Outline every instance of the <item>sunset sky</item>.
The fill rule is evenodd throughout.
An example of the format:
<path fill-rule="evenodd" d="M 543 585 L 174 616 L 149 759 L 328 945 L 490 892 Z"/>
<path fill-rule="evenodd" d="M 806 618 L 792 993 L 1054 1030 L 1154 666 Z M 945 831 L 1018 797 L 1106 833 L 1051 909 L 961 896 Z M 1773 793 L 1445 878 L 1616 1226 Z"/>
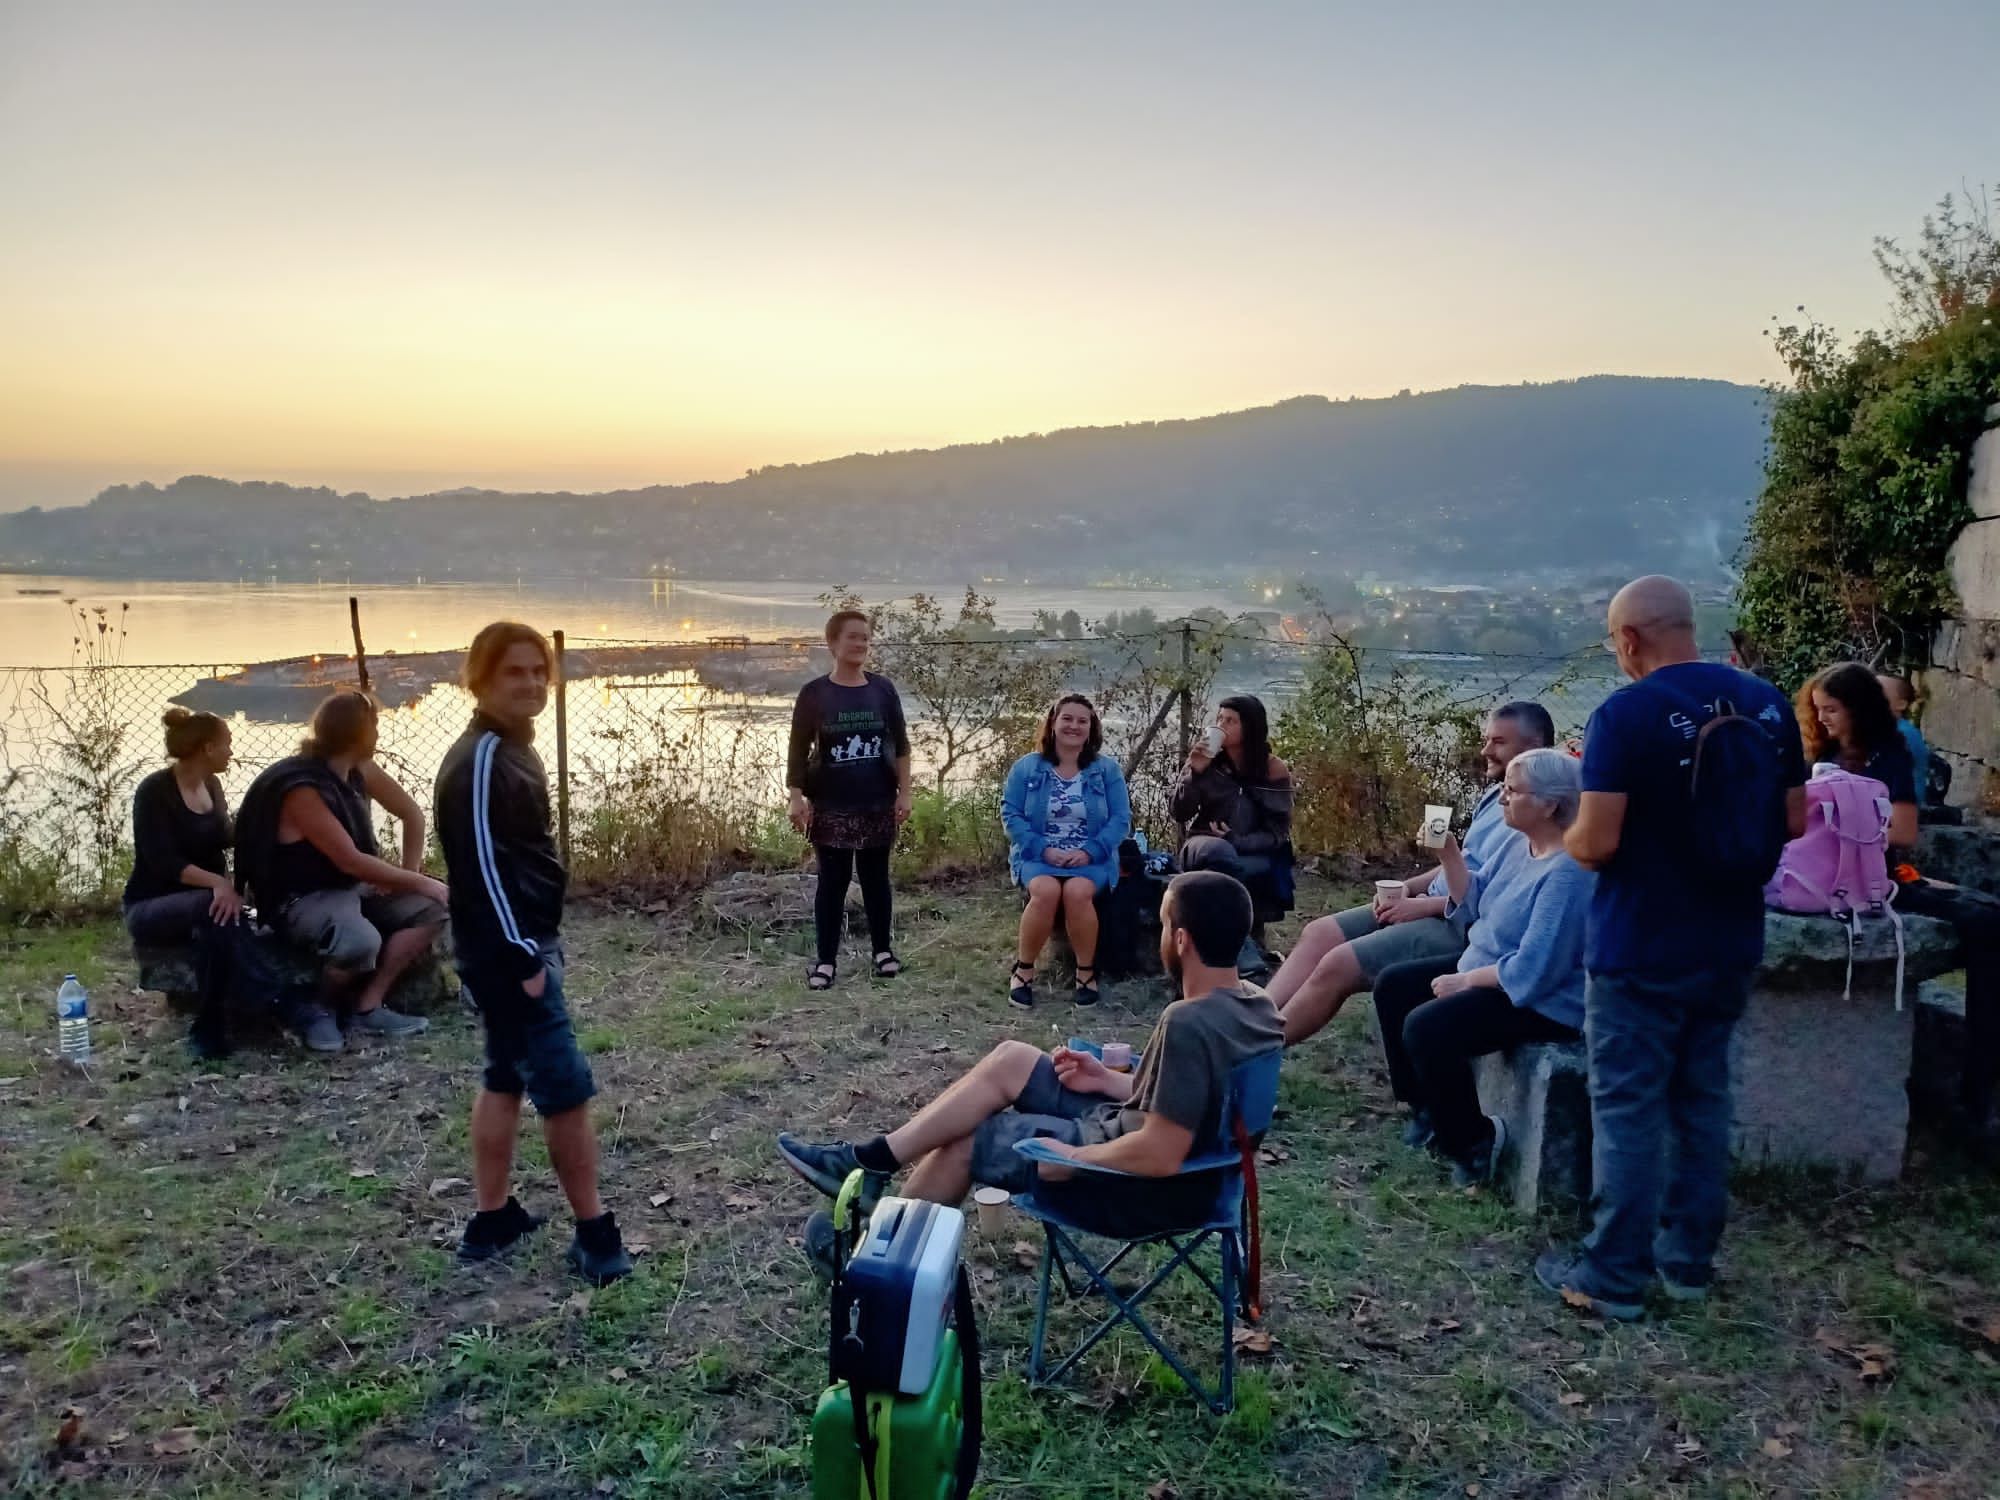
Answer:
<path fill-rule="evenodd" d="M 1868 252 L 1874 234 L 1909 234 L 1944 191 L 2000 178 L 1994 2 L 1718 4 L 866 4 L 0 3 L 0 507 L 79 502 L 107 482 L 200 472 L 401 493 L 466 484 L 585 488 L 736 475 L 754 465 L 1094 423 L 1206 414 L 1314 391 L 1336 396 L 1615 372 L 1762 379 L 1776 372 L 1761 330 L 1799 302 L 1843 328 L 1877 321 L 1884 300 Z"/>

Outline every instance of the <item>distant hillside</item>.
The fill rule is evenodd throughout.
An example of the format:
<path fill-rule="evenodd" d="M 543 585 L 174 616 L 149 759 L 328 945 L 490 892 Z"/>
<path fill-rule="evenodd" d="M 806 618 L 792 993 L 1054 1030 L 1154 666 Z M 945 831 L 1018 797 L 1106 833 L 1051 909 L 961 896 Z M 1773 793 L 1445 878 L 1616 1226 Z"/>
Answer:
<path fill-rule="evenodd" d="M 496 579 L 523 573 L 635 575 L 665 564 L 688 576 L 876 580 L 999 577 L 1077 583 L 1117 576 L 1186 580 L 1239 576 L 1247 571 L 1380 572 L 1406 578 L 1468 579 L 1526 570 L 1713 570 L 1732 555 L 1758 481 L 1766 418 L 1761 391 L 1727 382 L 1602 376 L 1540 386 L 1474 387 L 1386 399 L 1333 402 L 1317 395 L 1203 419 L 1068 430 L 934 450 L 875 454 L 758 469 L 735 481 L 578 495 L 455 491 L 378 502 L 363 494 L 201 478 L 107 489 L 85 507 L 0 516 L 0 569 L 126 575 Z"/>

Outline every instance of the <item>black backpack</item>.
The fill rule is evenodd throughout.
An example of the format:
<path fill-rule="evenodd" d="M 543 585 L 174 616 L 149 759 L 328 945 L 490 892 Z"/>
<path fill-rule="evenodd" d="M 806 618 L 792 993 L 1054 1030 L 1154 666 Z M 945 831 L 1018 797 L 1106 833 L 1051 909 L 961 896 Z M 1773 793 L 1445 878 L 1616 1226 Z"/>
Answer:
<path fill-rule="evenodd" d="M 1693 877 L 1736 891 L 1760 891 L 1776 870 L 1787 839 L 1786 798 L 1779 741 L 1759 720 L 1742 714 L 1726 696 L 1710 706 L 1665 683 L 1655 673 L 1641 680 L 1697 726 L 1687 788 L 1688 806 L 1687 851 L 1696 868 Z"/>

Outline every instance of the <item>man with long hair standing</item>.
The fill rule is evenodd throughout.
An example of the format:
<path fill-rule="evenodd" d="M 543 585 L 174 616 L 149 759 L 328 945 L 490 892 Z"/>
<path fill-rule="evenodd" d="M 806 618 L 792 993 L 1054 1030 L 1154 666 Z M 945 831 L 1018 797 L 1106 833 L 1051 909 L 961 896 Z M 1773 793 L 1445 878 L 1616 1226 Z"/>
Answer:
<path fill-rule="evenodd" d="M 559 931 L 567 877 L 552 836 L 546 771 L 532 744 L 534 718 L 546 707 L 554 654 L 544 636 L 527 625 L 502 620 L 483 628 L 468 651 L 462 682 L 478 703 L 471 723 L 447 754 L 434 788 L 437 831 L 451 880 L 451 912 L 459 972 L 485 1026 L 486 1066 L 470 1122 L 477 1212 L 465 1229 L 458 1254 L 466 1262 L 501 1256 L 541 1224 L 508 1191 L 524 1092 L 540 1116 L 552 1167 L 577 1219 L 567 1263 L 587 1280 L 602 1286 L 633 1269 L 612 1214 L 604 1209 L 598 1192 L 598 1145 L 587 1106 L 596 1089 L 564 1004 Z"/>

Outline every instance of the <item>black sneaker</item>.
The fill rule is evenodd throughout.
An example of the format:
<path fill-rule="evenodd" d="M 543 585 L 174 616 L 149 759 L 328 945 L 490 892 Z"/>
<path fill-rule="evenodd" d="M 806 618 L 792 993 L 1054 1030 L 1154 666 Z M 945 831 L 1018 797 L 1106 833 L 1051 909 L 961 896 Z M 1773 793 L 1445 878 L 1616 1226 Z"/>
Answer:
<path fill-rule="evenodd" d="M 577 1222 L 575 1233 L 565 1257 L 568 1265 L 581 1277 L 596 1286 L 605 1286 L 631 1273 L 633 1266 L 632 1258 L 625 1249 L 613 1214 L 607 1211 L 596 1219 Z"/>
<path fill-rule="evenodd" d="M 289 1023 L 306 1049 L 313 1052 L 325 1054 L 340 1053 L 344 1048 L 344 1039 L 340 1026 L 330 1012 L 320 1005 L 304 1005 L 295 1011 Z"/>
<path fill-rule="evenodd" d="M 511 1195 L 502 1209 L 476 1212 L 466 1226 L 457 1250 L 457 1258 L 462 1262 L 475 1264 L 505 1255 L 524 1237 L 540 1227 L 545 1220 L 527 1210 Z"/>
<path fill-rule="evenodd" d="M 1504 1120 L 1497 1116 L 1487 1116 L 1492 1132 L 1489 1143 L 1466 1159 L 1454 1160 L 1451 1173 L 1454 1186 L 1462 1188 L 1490 1184 L 1495 1178 L 1507 1144 L 1507 1134 Z"/>
<path fill-rule="evenodd" d="M 186 1040 L 187 1048 L 193 1059 L 200 1061 L 225 1059 L 233 1055 L 234 1047 L 224 1027 L 197 1020 L 192 1026 Z"/>
<path fill-rule="evenodd" d="M 835 1272 L 835 1244 L 837 1233 L 831 1214 L 826 1209 L 815 1209 L 803 1226 L 802 1249 L 814 1272 L 823 1281 L 832 1282 Z"/>
<path fill-rule="evenodd" d="M 794 1173 L 829 1197 L 837 1198 L 849 1175 L 859 1168 L 853 1145 L 845 1142 L 814 1143 L 801 1140 L 787 1133 L 781 1133 L 776 1140 L 780 1154 Z M 890 1174 L 866 1171 L 860 1194 L 860 1211 L 865 1216 L 871 1213 L 890 1184 Z"/>
<path fill-rule="evenodd" d="M 1418 1151 L 1429 1146 L 1435 1137 L 1435 1131 L 1427 1111 L 1419 1109 L 1412 1111 L 1404 1126 L 1401 1138 L 1404 1145 Z"/>
<path fill-rule="evenodd" d="M 1569 1305 L 1595 1313 L 1608 1320 L 1635 1321 L 1644 1315 L 1644 1304 L 1637 1299 L 1604 1295 L 1596 1289 L 1583 1255 L 1552 1247 L 1537 1258 L 1534 1268 L 1535 1279 L 1547 1290 L 1558 1295 Z"/>

